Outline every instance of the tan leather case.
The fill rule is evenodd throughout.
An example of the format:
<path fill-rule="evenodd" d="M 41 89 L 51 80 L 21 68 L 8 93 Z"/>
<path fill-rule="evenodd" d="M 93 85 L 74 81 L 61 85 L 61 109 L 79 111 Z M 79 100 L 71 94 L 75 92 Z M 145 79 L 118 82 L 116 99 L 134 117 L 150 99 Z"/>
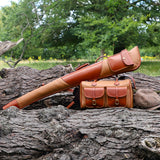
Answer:
<path fill-rule="evenodd" d="M 111 80 L 109 81 L 103 80 L 95 82 L 82 81 L 80 85 L 80 102 L 81 108 L 94 108 L 113 107 L 123 107 L 132 108 L 133 106 L 133 94 L 131 80 L 129 79 L 125 79 L 127 80 L 111 81 Z"/>

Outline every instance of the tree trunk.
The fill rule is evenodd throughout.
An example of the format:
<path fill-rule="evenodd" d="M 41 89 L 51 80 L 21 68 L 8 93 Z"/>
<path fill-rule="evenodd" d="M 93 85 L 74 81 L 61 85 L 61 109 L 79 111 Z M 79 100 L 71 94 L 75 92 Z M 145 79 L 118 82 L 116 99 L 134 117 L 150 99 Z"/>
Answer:
<path fill-rule="evenodd" d="M 57 96 L 60 100 L 56 103 L 52 102 L 57 100 L 57 98 L 52 96 L 32 104 L 32 110 L 20 110 L 14 107 L 12 107 L 6 110 L 0 111 L 0 159 L 3 160 L 46 160 L 50 159 L 59 160 L 113 160 L 111 159 L 119 160 L 123 159 L 138 160 L 146 159 L 155 160 L 160 159 L 160 135 L 160 110 L 151 111 L 142 109 L 113 108 L 95 109 L 77 110 L 67 109 L 63 106 L 59 105 L 63 98 L 66 103 L 67 99 L 63 97 L 65 93 L 64 91 Z M 19 96 L 38 87 L 43 83 L 47 83 L 72 71 L 72 67 L 57 66 L 47 70 L 40 71 L 26 67 L 20 67 L 16 69 L 4 69 L 0 71 L 1 78 L 0 83 L 1 93 L 0 91 L 1 105 L 5 104 Z M 151 88 L 156 91 L 160 91 L 160 80 L 140 73 L 129 73 L 135 78 L 136 82 L 137 88 Z M 68 103 L 73 99 L 72 94 L 67 92 Z M 45 100 L 51 100 L 50 107 L 46 107 Z M 37 105 L 42 109 L 35 109 Z"/>
<path fill-rule="evenodd" d="M 114 54 L 118 53 L 125 49 L 126 48 L 123 40 L 122 39 L 121 37 L 119 41 L 118 39 L 118 42 L 115 42 L 114 45 Z"/>

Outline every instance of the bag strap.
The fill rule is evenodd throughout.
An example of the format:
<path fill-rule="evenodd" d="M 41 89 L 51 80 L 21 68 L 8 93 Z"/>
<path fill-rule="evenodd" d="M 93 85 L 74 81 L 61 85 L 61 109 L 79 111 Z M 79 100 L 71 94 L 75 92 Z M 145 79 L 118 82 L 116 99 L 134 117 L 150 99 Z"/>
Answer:
<path fill-rule="evenodd" d="M 76 71 L 81 69 L 89 65 L 89 63 L 84 63 L 86 64 L 83 64 L 75 68 Z"/>
<path fill-rule="evenodd" d="M 69 109 L 75 104 L 76 104 L 75 108 L 77 108 L 77 106 L 79 103 L 79 88 L 80 90 L 79 86 L 78 86 L 74 88 L 73 93 L 74 98 L 73 99 L 70 103 L 69 105 L 68 103 L 67 109 Z M 79 107 L 78 106 L 78 108 L 79 108 Z"/>
<path fill-rule="evenodd" d="M 127 78 L 131 79 L 131 80 L 133 84 L 134 89 L 138 89 L 136 87 L 135 79 L 131 76 L 126 74 L 121 75 L 123 76 L 118 77 L 118 80 L 122 78 L 128 77 Z"/>
<path fill-rule="evenodd" d="M 75 68 L 76 71 L 81 69 L 89 65 L 89 63 L 85 63 Z M 108 59 L 108 56 L 100 56 L 96 59 L 95 63 L 99 61 L 98 60 L 104 57 L 107 57 Z"/>
<path fill-rule="evenodd" d="M 98 60 L 105 57 L 108 58 L 108 56 L 107 56 L 101 55 L 103 56 L 99 56 L 96 60 L 95 63 L 99 61 Z"/>
<path fill-rule="evenodd" d="M 67 109 L 70 109 L 75 103 L 73 100 L 67 107 Z"/>
<path fill-rule="evenodd" d="M 155 110 L 160 108 L 160 105 L 157 105 L 157 106 L 147 109 L 149 110 Z"/>

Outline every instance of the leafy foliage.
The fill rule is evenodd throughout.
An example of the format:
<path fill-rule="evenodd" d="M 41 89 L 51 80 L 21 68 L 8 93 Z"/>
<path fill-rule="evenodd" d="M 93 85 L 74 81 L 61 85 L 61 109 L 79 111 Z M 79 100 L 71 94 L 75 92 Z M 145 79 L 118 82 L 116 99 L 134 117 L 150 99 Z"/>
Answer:
<path fill-rule="evenodd" d="M 21 54 L 23 48 L 25 52 L 24 58 L 33 57 L 37 58 L 40 56 L 45 59 L 49 59 L 50 57 L 60 59 L 97 57 L 104 53 L 109 54 L 116 53 L 125 48 L 129 48 L 137 45 L 141 48 L 154 48 L 153 56 L 160 54 L 159 48 L 160 34 L 159 12 L 160 8 L 160 3 L 156 0 L 149 0 L 145 1 L 141 0 L 34 0 L 30 1 L 26 0 L 20 0 L 19 3 L 12 2 L 11 6 L 3 7 L 0 11 L 0 41 L 11 40 L 13 41 L 24 37 L 24 44 L 13 49 L 15 57 Z"/>

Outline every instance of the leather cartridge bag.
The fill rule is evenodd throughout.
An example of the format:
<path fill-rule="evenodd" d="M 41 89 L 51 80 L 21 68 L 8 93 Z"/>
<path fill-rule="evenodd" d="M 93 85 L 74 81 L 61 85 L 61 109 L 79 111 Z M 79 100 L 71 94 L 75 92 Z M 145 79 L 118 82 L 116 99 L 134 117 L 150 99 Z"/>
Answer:
<path fill-rule="evenodd" d="M 81 108 L 95 108 L 114 107 L 123 107 L 132 108 L 133 106 L 133 95 L 132 84 L 130 79 L 126 79 L 124 80 L 114 80 L 116 81 L 108 80 L 109 81 L 103 80 L 99 81 L 95 82 L 96 81 L 91 82 L 87 81 L 82 81 L 80 85 L 80 104 Z"/>

